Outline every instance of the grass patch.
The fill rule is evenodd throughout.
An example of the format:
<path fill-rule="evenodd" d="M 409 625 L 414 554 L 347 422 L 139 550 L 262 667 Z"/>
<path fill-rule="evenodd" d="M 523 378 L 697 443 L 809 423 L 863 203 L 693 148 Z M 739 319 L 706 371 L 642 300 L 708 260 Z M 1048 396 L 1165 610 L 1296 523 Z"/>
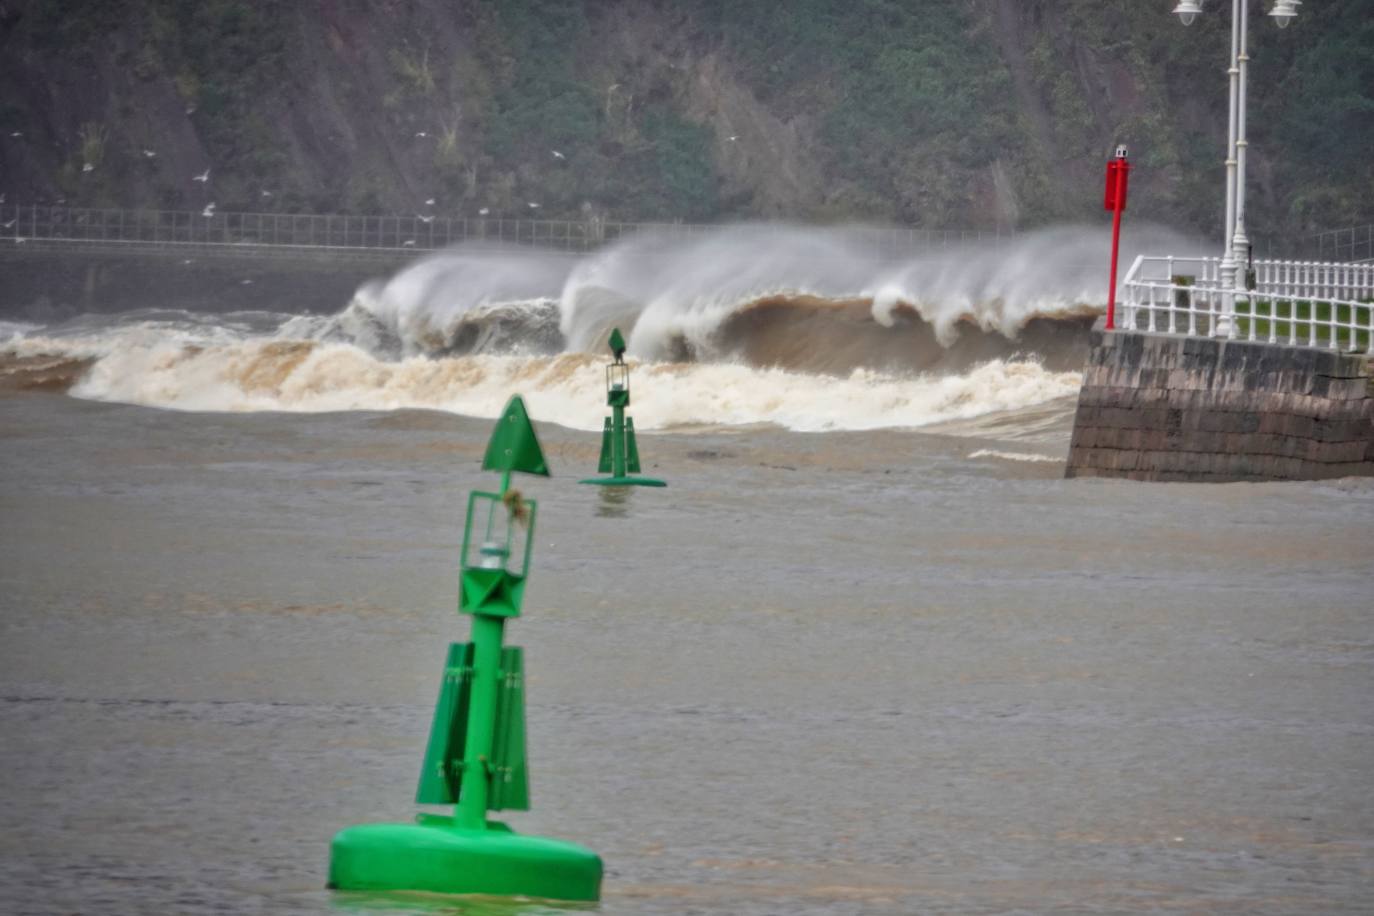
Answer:
<path fill-rule="evenodd" d="M 1255 340 L 1268 341 L 1272 335 L 1276 342 L 1331 347 L 1334 332 L 1339 349 L 1367 352 L 1370 347 L 1371 312 L 1374 305 L 1334 305 L 1330 303 L 1299 300 L 1237 299 L 1235 306 L 1237 339 L 1249 339 L 1253 330 Z M 1351 330 L 1352 314 L 1356 330 Z M 1333 310 L 1336 327 L 1332 328 Z"/>

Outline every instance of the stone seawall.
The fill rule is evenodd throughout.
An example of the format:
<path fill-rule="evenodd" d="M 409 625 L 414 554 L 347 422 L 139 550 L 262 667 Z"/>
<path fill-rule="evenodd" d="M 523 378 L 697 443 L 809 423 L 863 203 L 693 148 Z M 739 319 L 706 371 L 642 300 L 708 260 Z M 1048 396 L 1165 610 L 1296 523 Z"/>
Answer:
<path fill-rule="evenodd" d="M 1163 481 L 1213 481 L 1308 479 L 1374 475 L 1374 385 L 1370 357 L 1315 349 L 1162 334 L 1103 330 L 1100 322 L 1093 331 L 1076 415 L 1066 477 L 1109 477 Z"/>

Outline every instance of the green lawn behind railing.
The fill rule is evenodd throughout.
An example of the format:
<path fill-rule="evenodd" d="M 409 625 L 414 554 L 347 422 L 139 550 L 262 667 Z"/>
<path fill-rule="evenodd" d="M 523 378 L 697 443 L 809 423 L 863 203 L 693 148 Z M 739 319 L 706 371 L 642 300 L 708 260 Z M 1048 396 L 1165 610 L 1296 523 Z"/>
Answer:
<path fill-rule="evenodd" d="M 1288 343 L 1292 334 L 1298 345 L 1331 346 L 1331 308 L 1335 308 L 1338 325 L 1335 329 L 1339 349 L 1367 352 L 1370 346 L 1371 305 L 1333 305 L 1329 303 L 1298 300 L 1237 299 L 1235 305 L 1237 339 L 1249 339 L 1253 323 L 1255 340 L 1268 341 L 1272 329 L 1275 340 L 1280 343 Z M 1349 327 L 1353 310 L 1357 329 L 1353 333 Z"/>

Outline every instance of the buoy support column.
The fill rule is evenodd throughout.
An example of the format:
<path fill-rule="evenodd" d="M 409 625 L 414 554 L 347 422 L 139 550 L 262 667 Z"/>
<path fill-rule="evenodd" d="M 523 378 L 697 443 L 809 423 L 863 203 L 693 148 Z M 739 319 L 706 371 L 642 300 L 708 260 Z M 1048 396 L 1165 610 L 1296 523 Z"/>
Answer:
<path fill-rule="evenodd" d="M 475 613 L 472 617 L 471 638 L 474 648 L 473 680 L 460 794 L 456 809 L 457 826 L 470 829 L 484 829 L 486 825 L 492 742 L 495 726 L 495 713 L 504 624 L 504 618 Z"/>
<path fill-rule="evenodd" d="M 613 407 L 612 442 L 612 472 L 614 477 L 623 478 L 626 474 L 624 408 L 618 405 Z"/>

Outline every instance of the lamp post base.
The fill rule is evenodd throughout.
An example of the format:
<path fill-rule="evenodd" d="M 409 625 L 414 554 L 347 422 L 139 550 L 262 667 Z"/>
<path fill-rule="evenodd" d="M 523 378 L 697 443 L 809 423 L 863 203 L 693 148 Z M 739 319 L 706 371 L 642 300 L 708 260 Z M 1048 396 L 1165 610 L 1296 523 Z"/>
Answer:
<path fill-rule="evenodd" d="M 489 821 L 487 830 L 454 828 L 452 818 L 421 814 L 415 824 L 390 823 L 357 825 L 340 831 L 332 840 L 328 887 L 333 889 L 363 891 L 409 891 L 527 897 L 567 901 L 598 901 L 603 868 L 599 857 L 584 846 L 556 839 L 516 834 L 503 824 Z"/>

